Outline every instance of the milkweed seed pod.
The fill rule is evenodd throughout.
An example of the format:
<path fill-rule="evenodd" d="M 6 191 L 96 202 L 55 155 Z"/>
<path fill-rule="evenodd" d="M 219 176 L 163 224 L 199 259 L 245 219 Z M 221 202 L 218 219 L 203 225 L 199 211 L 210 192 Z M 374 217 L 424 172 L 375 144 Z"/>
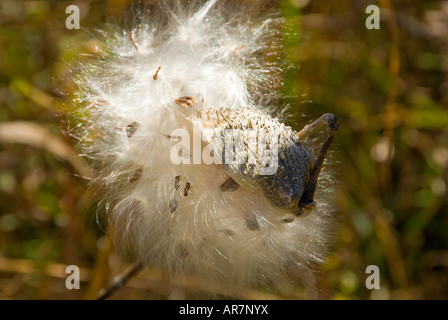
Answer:
<path fill-rule="evenodd" d="M 225 294 L 234 294 L 242 289 L 266 288 L 270 292 L 289 295 L 300 285 L 315 293 L 315 265 L 323 261 L 328 251 L 334 220 L 326 192 L 330 186 L 330 175 L 323 167 L 324 158 L 337 130 L 337 118 L 328 113 L 300 131 L 295 131 L 272 116 L 275 110 L 274 104 L 280 101 L 281 65 L 278 60 L 266 59 L 281 50 L 281 15 L 269 13 L 262 21 L 251 6 L 237 7 L 213 0 L 205 2 L 190 2 L 186 5 L 165 3 L 138 11 L 138 23 L 129 29 L 103 32 L 105 47 L 100 56 L 82 62 L 74 72 L 78 88 L 76 102 L 80 107 L 84 123 L 80 146 L 101 173 L 96 181 L 102 184 L 104 192 L 102 200 L 110 228 L 122 253 L 163 272 L 168 280 L 185 276 L 194 277 L 200 281 L 219 283 Z M 327 128 L 325 141 L 316 145 L 314 140 L 306 138 L 319 127 Z"/>

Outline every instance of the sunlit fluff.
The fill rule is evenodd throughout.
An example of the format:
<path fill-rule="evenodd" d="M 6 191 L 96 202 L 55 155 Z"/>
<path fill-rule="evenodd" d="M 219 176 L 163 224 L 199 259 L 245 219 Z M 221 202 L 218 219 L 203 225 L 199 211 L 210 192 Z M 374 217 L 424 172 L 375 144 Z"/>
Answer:
<path fill-rule="evenodd" d="M 82 62 L 75 71 L 78 88 L 76 103 L 80 106 L 85 132 L 81 140 L 82 152 L 92 159 L 100 174 L 97 180 L 104 188 L 102 203 L 117 245 L 125 255 L 166 273 L 168 279 L 190 276 L 218 283 L 232 294 L 243 288 L 267 288 L 283 294 L 293 294 L 298 282 L 313 291 L 315 287 L 314 266 L 323 261 L 328 250 L 329 235 L 333 221 L 331 209 L 323 195 L 327 173 L 321 172 L 321 186 L 316 195 L 317 208 L 309 216 L 298 218 L 275 206 L 259 193 L 243 186 L 232 192 L 223 192 L 220 187 L 229 176 L 220 164 L 174 164 L 169 157 L 174 143 L 172 133 L 181 128 L 193 135 L 214 127 L 226 128 L 226 118 L 235 125 L 259 117 L 261 126 L 288 133 L 293 131 L 271 116 L 280 100 L 281 66 L 278 58 L 281 42 L 281 19 L 278 14 L 270 13 L 263 20 L 252 7 L 232 11 L 221 1 L 209 1 L 204 4 L 194 2 L 185 7 L 167 4 L 160 7 L 141 10 L 135 27 L 123 30 L 102 31 L 105 48 L 98 57 Z M 219 113 L 229 116 L 220 118 Z"/>

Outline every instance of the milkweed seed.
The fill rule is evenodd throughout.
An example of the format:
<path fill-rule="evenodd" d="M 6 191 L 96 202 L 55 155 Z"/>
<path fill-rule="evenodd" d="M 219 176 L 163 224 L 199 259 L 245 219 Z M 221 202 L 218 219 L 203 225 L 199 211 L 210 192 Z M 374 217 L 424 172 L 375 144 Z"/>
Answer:
<path fill-rule="evenodd" d="M 184 196 L 188 196 L 189 194 L 190 188 L 191 186 L 189 182 L 187 182 L 184 189 Z"/>
<path fill-rule="evenodd" d="M 260 230 L 258 222 L 256 217 L 255 214 L 251 213 L 252 214 L 246 214 L 245 216 L 245 220 L 247 228 L 252 231 L 259 230 Z"/>
<path fill-rule="evenodd" d="M 140 125 L 136 122 L 132 122 L 131 124 L 127 125 L 126 130 L 126 134 L 128 138 L 130 138 L 134 135 L 137 130 L 139 126 Z"/>
<path fill-rule="evenodd" d="M 231 237 L 235 235 L 235 232 L 229 229 L 221 229 L 223 230 L 219 230 L 219 231 L 228 236 Z"/>
<path fill-rule="evenodd" d="M 187 248 L 187 244 L 185 240 L 179 244 L 179 257 L 180 259 L 184 259 L 188 256 L 189 252 Z"/>
<path fill-rule="evenodd" d="M 173 141 L 181 141 L 181 137 L 179 136 L 172 136 L 167 134 L 161 133 L 160 134 L 162 135 L 168 139 L 168 140 Z"/>
<path fill-rule="evenodd" d="M 192 107 L 195 103 L 195 99 L 189 96 L 185 96 L 177 99 L 175 101 L 176 104 L 181 106 L 184 107 L 188 108 Z"/>
<path fill-rule="evenodd" d="M 178 206 L 178 200 L 175 198 L 172 199 L 171 198 L 168 205 L 171 213 L 173 213 L 177 210 Z"/>
<path fill-rule="evenodd" d="M 240 186 L 233 178 L 229 178 L 220 186 L 220 190 L 223 192 L 229 192 L 236 191 L 239 187 Z"/>
<path fill-rule="evenodd" d="M 280 220 L 284 223 L 290 223 L 294 221 L 294 216 L 290 215 L 288 215 L 284 217 Z"/>
<path fill-rule="evenodd" d="M 134 171 L 134 172 L 132 177 L 130 178 L 129 182 L 132 183 L 136 182 L 137 181 L 141 178 L 143 171 L 143 166 L 142 166 L 138 168 Z"/>

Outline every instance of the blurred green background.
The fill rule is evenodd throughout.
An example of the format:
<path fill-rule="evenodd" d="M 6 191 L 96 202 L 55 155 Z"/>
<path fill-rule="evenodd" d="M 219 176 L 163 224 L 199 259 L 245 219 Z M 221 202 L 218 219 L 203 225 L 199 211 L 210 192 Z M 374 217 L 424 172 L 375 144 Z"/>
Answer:
<path fill-rule="evenodd" d="M 292 107 L 286 122 L 298 130 L 308 121 L 329 111 L 340 117 L 340 127 L 332 155 L 337 177 L 336 208 L 342 222 L 334 252 L 323 267 L 320 286 L 324 299 L 448 299 L 448 203 L 447 198 L 448 154 L 448 1 L 281 0 L 280 4 L 287 23 L 284 42 L 286 58 L 297 67 L 287 69 L 284 90 Z M 79 5 L 81 15 L 81 26 L 89 30 L 100 26 L 111 17 L 120 16 L 129 1 L 121 0 L 97 1 L 2 1 L 0 5 L 0 299 L 89 299 L 125 266 L 115 254 L 111 242 L 95 223 L 96 203 L 92 191 L 87 187 L 90 170 L 75 154 L 76 138 L 70 132 L 75 125 L 70 115 L 73 110 L 62 92 L 74 88 L 65 65 L 83 54 L 94 54 L 99 43 L 88 32 L 65 29 L 66 7 L 71 4 Z M 114 298 L 144 298 L 167 299 L 170 295 L 156 271 L 151 271 L 133 278 Z M 65 267 L 72 264 L 81 267 L 81 290 L 67 290 L 65 286 Z M 380 30 L 369 30 L 365 27 L 366 7 L 373 4 L 381 8 Z M 377 265 L 381 273 L 381 290 L 368 290 L 365 285 L 367 265 Z M 242 293 L 238 298 L 260 298 L 264 293 Z"/>

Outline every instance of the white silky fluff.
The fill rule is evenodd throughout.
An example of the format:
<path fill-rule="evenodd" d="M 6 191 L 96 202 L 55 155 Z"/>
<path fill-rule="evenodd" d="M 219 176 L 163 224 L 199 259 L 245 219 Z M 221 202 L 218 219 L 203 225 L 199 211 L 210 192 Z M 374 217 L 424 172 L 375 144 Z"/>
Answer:
<path fill-rule="evenodd" d="M 103 185 L 106 216 L 118 246 L 125 255 L 145 262 L 149 266 L 165 272 L 168 280 L 181 276 L 193 276 L 202 281 L 214 281 L 234 293 L 243 288 L 266 288 L 270 291 L 288 295 L 298 283 L 314 290 L 315 281 L 313 274 L 315 264 L 323 262 L 328 250 L 329 235 L 333 221 L 330 206 L 322 196 L 323 187 L 318 188 L 316 196 L 317 208 L 308 216 L 285 224 L 285 212 L 274 206 L 262 195 L 240 188 L 233 192 L 221 192 L 220 185 L 229 177 L 220 165 L 188 164 L 175 165 L 169 160 L 173 142 L 167 137 L 174 129 L 185 128 L 191 132 L 192 123 L 186 108 L 175 103 L 176 98 L 192 96 L 198 107 L 213 111 L 222 108 L 233 110 L 265 113 L 268 118 L 280 96 L 281 73 L 280 64 L 277 59 L 281 33 L 278 28 L 282 21 L 278 14 L 269 14 L 263 21 L 246 6 L 242 12 L 234 8 L 231 12 L 224 2 L 211 0 L 207 2 L 191 2 L 187 4 L 165 4 L 143 11 L 138 24 L 128 30 L 103 31 L 105 47 L 99 57 L 80 63 L 75 79 L 78 89 L 76 102 L 80 107 L 84 123 L 81 144 L 83 151 L 93 162 L 100 173 L 98 180 Z M 185 196 L 187 182 L 191 186 Z M 326 173 L 322 171 L 320 185 Z"/>

